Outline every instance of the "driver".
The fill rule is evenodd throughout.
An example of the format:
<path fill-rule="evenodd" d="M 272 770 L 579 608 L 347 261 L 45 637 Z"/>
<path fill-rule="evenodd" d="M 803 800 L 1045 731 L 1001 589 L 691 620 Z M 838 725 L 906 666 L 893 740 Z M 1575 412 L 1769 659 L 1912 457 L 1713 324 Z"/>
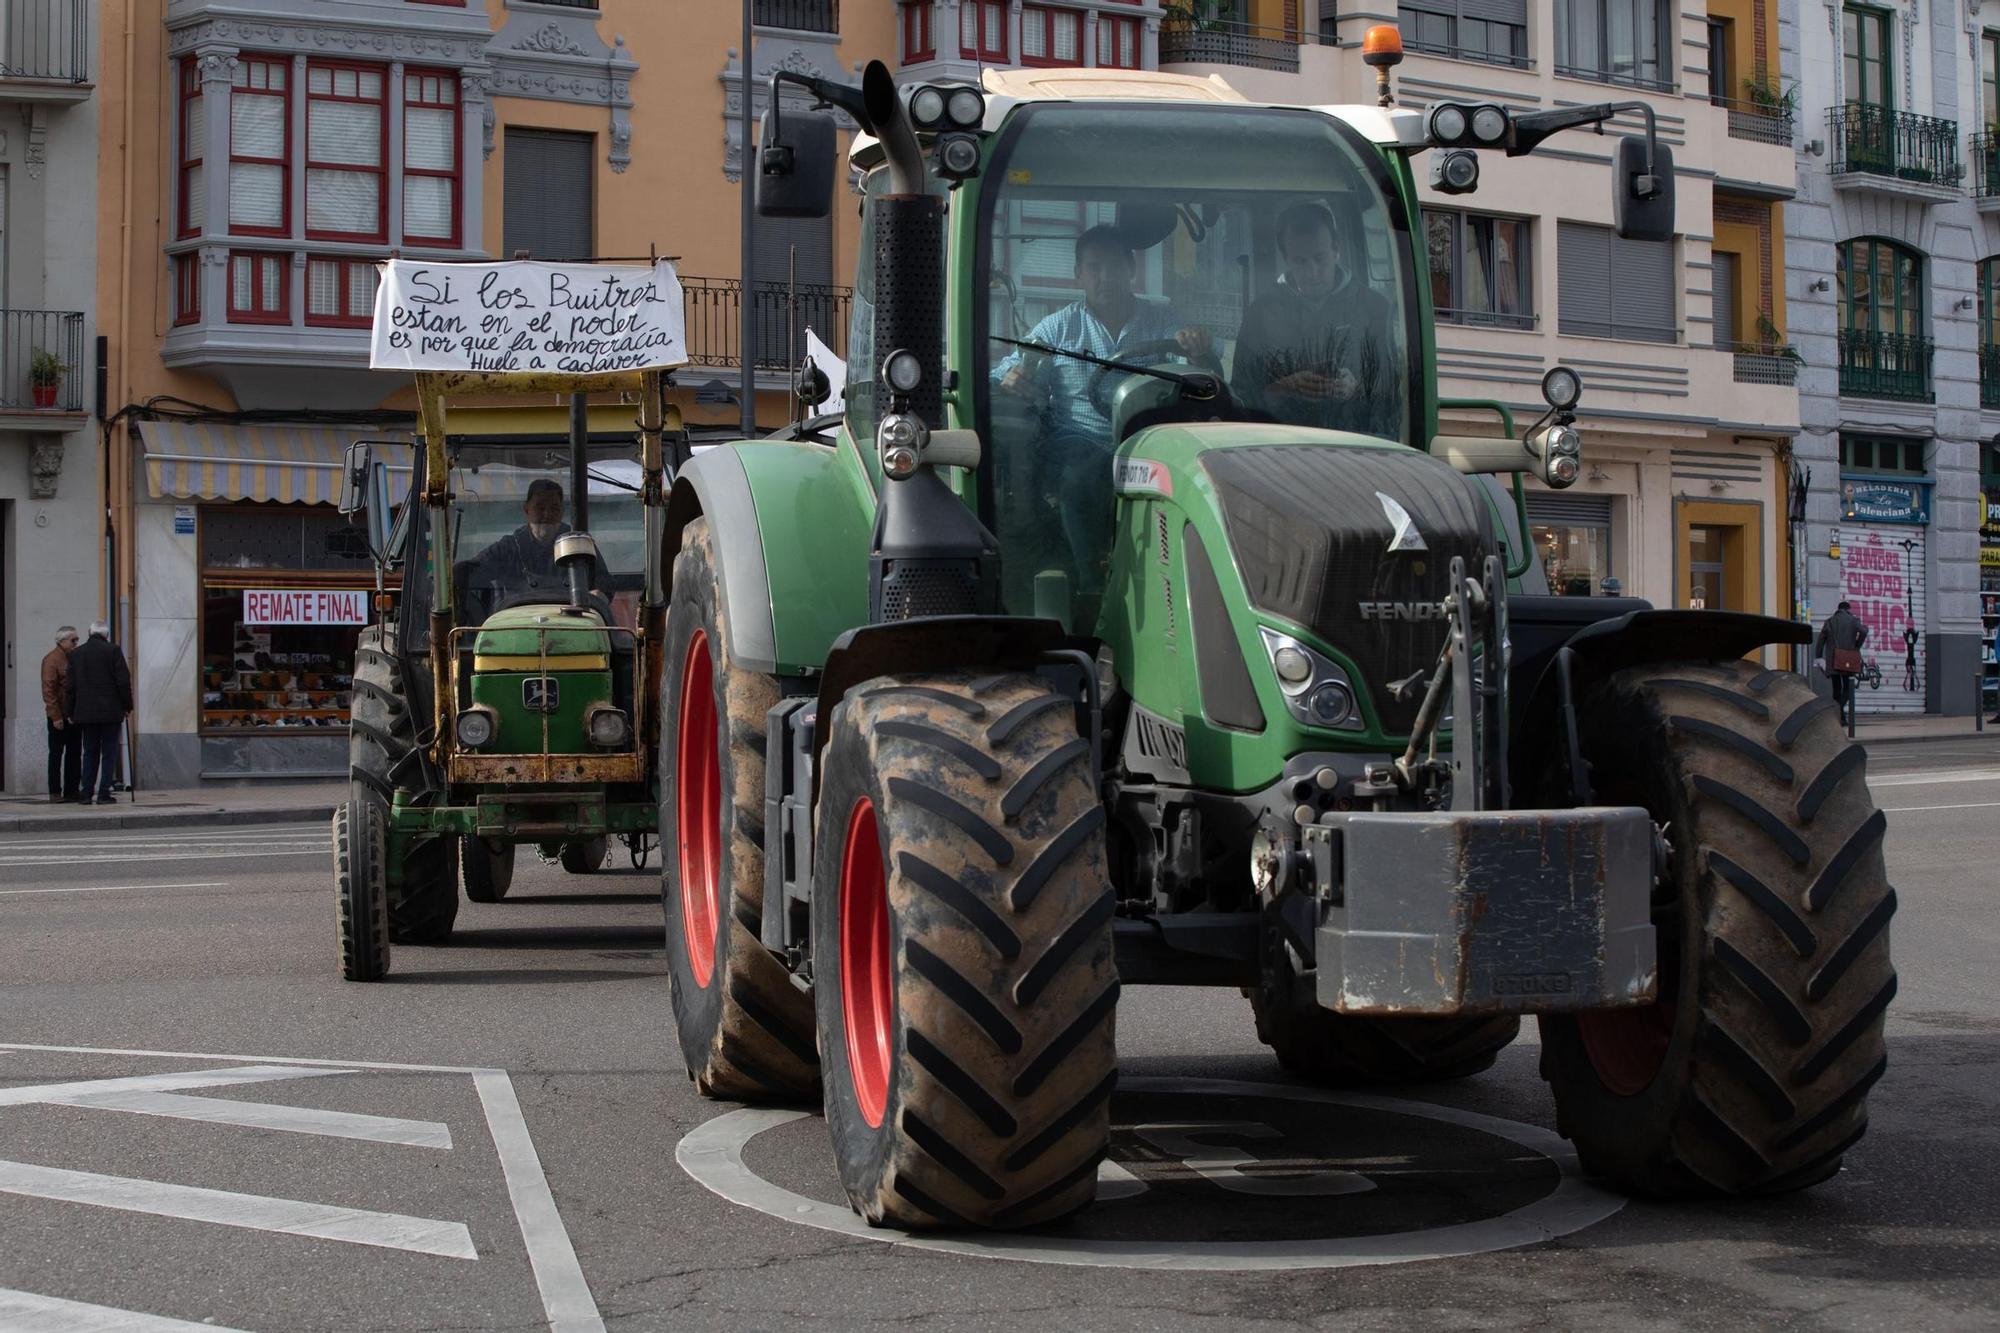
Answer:
<path fill-rule="evenodd" d="M 1394 369 L 1388 358 L 1391 305 L 1357 273 L 1344 264 L 1334 216 L 1324 204 L 1307 200 L 1287 207 L 1278 217 L 1278 251 L 1284 269 L 1280 286 L 1251 303 L 1239 332 L 1231 388 L 1240 404 L 1270 412 L 1288 423 L 1334 428 L 1368 429 L 1368 399 L 1384 392 Z"/>
<path fill-rule="evenodd" d="M 477 588 L 494 590 L 493 606 L 499 607 L 505 599 L 541 585 L 556 591 L 561 583 L 554 565 L 553 548 L 558 537 L 572 530 L 563 520 L 565 493 L 560 483 L 545 477 L 532 481 L 523 505 L 525 524 L 494 542 L 470 561 L 470 583 Z M 601 555 L 594 573 L 593 588 L 609 597 L 610 580 Z"/>

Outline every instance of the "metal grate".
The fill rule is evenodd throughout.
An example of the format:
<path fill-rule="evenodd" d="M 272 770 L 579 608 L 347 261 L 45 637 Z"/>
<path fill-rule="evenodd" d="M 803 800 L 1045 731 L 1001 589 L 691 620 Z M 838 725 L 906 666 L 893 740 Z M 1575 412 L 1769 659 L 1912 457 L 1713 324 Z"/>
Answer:
<path fill-rule="evenodd" d="M 0 25 L 0 80 L 25 80 L 79 84 L 89 82 L 90 46 L 88 0 L 7 0 Z"/>
<path fill-rule="evenodd" d="M 1734 359 L 1733 376 L 1736 383 L 1764 384 L 1789 386 L 1795 383 L 1799 359 L 1790 346 L 1743 343 L 1718 343 L 1717 350 L 1731 352 Z"/>
<path fill-rule="evenodd" d="M 825 343 L 844 358 L 852 288 L 802 283 L 795 286 L 757 283 L 753 306 L 757 323 L 757 367 L 765 370 L 793 370 L 804 351 L 804 332 L 808 327 Z M 739 279 L 681 276 L 689 363 L 696 366 L 728 367 L 739 364 L 742 285 Z"/>
<path fill-rule="evenodd" d="M 754 0 L 753 19 L 756 25 L 811 32 L 834 33 L 839 32 L 839 10 L 837 0 Z"/>
<path fill-rule="evenodd" d="M 1989 131 L 1971 137 L 1967 145 L 1973 173 L 1973 193 L 1980 198 L 2000 197 L 2000 133 Z"/>
<path fill-rule="evenodd" d="M 1913 114 L 1866 103 L 1850 103 L 1829 111 L 1832 171 L 1836 173 L 1863 173 L 1955 189 L 1964 177 L 1958 149 L 1958 127 L 1955 121 Z"/>
<path fill-rule="evenodd" d="M 85 386 L 90 377 L 85 354 L 83 313 L 76 312 L 29 310 L 0 310 L 0 408 L 9 411 L 51 411 L 74 412 L 83 410 Z"/>
<path fill-rule="evenodd" d="M 1723 108 L 1727 111 L 1727 132 L 1730 137 L 1757 142 L 1790 146 L 1794 138 L 1794 117 L 1791 108 L 1780 104 L 1714 96 L 1709 99 L 1713 105 Z"/>
<path fill-rule="evenodd" d="M 1221 64 L 1296 73 L 1299 69 L 1299 47 L 1302 34 L 1280 28 L 1267 28 L 1223 19 L 1169 19 L 1161 24 L 1159 36 L 1159 60 L 1162 65 L 1181 63 Z"/>
<path fill-rule="evenodd" d="M 1839 371 L 1840 391 L 1843 395 L 1923 402 L 1932 401 L 1932 365 L 1934 346 L 1932 339 L 1845 328 L 1839 332 Z"/>

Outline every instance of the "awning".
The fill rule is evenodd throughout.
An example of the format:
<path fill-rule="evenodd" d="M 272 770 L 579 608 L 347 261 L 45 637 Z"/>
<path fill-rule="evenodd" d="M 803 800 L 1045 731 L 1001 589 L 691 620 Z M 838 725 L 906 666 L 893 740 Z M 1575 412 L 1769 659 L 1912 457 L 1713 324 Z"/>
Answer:
<path fill-rule="evenodd" d="M 408 432 L 279 425 L 232 425 L 206 422 L 143 421 L 138 424 L 145 450 L 147 481 L 151 497 L 333 504 L 338 498 L 339 472 L 347 446 L 356 439 L 409 441 Z"/>

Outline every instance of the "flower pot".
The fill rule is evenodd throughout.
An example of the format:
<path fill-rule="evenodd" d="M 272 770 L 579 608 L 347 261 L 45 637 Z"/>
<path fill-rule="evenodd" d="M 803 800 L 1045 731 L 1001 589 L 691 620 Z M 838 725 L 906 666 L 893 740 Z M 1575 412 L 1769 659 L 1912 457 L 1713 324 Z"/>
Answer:
<path fill-rule="evenodd" d="M 31 384 L 32 403 L 35 408 L 52 408 L 56 406 L 59 385 L 54 384 Z"/>

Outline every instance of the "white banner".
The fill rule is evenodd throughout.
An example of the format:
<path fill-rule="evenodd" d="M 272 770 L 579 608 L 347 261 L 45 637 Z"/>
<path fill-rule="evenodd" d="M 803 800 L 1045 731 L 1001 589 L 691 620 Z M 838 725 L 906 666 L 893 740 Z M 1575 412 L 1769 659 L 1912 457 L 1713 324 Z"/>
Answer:
<path fill-rule="evenodd" d="M 375 305 L 370 368 L 386 370 L 601 373 L 673 366 L 686 362 L 683 296 L 675 269 L 664 260 L 650 268 L 522 261 L 492 264 L 443 264 L 392 259 L 385 266 Z"/>
<path fill-rule="evenodd" d="M 369 592 L 356 590 L 300 589 L 245 589 L 243 596 L 243 622 L 255 625 L 364 625 L 368 623 Z"/>

